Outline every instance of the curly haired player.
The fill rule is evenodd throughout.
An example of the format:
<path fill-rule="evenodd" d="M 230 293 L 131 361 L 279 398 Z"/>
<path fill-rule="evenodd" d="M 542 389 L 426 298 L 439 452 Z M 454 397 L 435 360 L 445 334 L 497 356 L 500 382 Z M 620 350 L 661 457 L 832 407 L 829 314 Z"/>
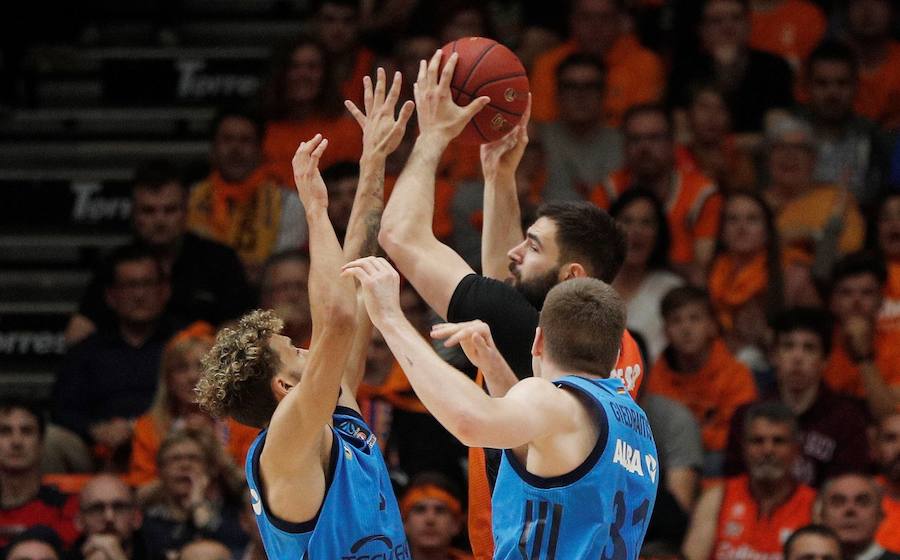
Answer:
<path fill-rule="evenodd" d="M 284 323 L 271 311 L 256 310 L 242 318 L 235 329 L 223 329 L 204 361 L 204 374 L 197 387 L 200 404 L 215 415 L 230 415 L 240 422 L 263 428 L 249 451 L 246 470 L 253 508 L 266 552 L 270 558 L 367 558 L 383 555 L 399 559 L 410 558 L 402 521 L 386 467 L 372 432 L 362 419 L 354 396 L 360 381 L 372 328 L 362 304 L 358 304 L 352 279 L 338 277 L 346 259 L 374 253 L 382 208 L 385 159 L 399 144 L 414 104 L 406 102 L 395 120 L 394 111 L 400 91 L 399 73 L 387 93 L 385 72 L 380 68 L 376 85 L 365 79 L 365 114 L 348 101 L 347 106 L 364 131 L 361 175 L 343 253 L 327 213 L 327 190 L 316 165 L 328 142 L 319 135 L 300 145 L 292 161 L 296 186 L 305 210 L 310 234 L 310 303 L 313 326 L 310 350 L 295 348 L 281 332 Z"/>

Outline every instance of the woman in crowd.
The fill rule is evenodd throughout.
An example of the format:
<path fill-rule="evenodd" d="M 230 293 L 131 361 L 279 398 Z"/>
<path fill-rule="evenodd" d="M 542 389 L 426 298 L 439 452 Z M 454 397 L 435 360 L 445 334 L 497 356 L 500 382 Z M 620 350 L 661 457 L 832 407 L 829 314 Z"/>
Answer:
<path fill-rule="evenodd" d="M 153 481 L 157 476 L 156 458 L 161 442 L 170 432 L 187 427 L 208 430 L 216 435 L 235 465 L 242 466 L 250 445 L 259 431 L 240 424 L 232 419 L 216 420 L 201 410 L 195 401 L 194 388 L 200 376 L 201 368 L 200 360 L 213 344 L 213 328 L 206 323 L 198 322 L 176 335 L 165 347 L 161 361 L 161 370 L 156 396 L 150 410 L 135 422 L 129 480 L 132 485 L 141 486 Z"/>
<path fill-rule="evenodd" d="M 241 529 L 239 520 L 244 489 L 242 473 L 227 457 L 219 443 L 208 431 L 188 428 L 171 433 L 161 444 L 157 457 L 159 480 L 141 491 L 141 502 L 144 515 L 143 530 L 151 547 L 150 555 L 153 560 L 163 560 L 189 542 L 198 538 L 211 538 L 223 543 L 236 554 L 246 546 L 247 538 Z"/>
<path fill-rule="evenodd" d="M 884 290 L 884 299 L 878 322 L 879 329 L 900 331 L 900 193 L 895 192 L 884 197 L 878 206 L 874 221 L 875 227 L 875 245 L 885 260 L 888 271 L 888 277 Z"/>
<path fill-rule="evenodd" d="M 660 310 L 660 303 L 664 295 L 672 289 L 684 283 L 682 278 L 669 270 L 668 262 L 669 246 L 669 229 L 665 212 L 658 200 L 651 192 L 637 188 L 625 192 L 611 207 L 610 213 L 625 230 L 627 241 L 626 259 L 621 269 L 612 284 L 627 303 L 627 328 L 643 336 L 647 349 L 646 363 L 650 366 L 666 346 L 666 342 Z"/>
<path fill-rule="evenodd" d="M 753 370 L 761 369 L 765 362 L 764 356 L 768 319 L 786 306 L 813 305 L 818 303 L 809 268 L 812 258 L 797 249 L 781 247 L 772 212 L 762 198 L 755 194 L 744 192 L 731 194 L 724 203 L 717 252 L 711 267 L 708 284 L 711 299 L 726 342 L 733 353 Z"/>
<path fill-rule="evenodd" d="M 361 129 L 343 108 L 340 93 L 327 63 L 326 51 L 317 41 L 304 37 L 294 42 L 276 61 L 271 79 L 263 95 L 263 108 L 267 123 L 263 150 L 267 160 L 273 167 L 283 185 L 293 185 L 293 178 L 290 164 L 300 138 L 309 138 L 320 132 L 329 141 L 329 148 L 320 159 L 319 168 L 323 170 L 340 161 L 357 161 L 361 154 Z"/>

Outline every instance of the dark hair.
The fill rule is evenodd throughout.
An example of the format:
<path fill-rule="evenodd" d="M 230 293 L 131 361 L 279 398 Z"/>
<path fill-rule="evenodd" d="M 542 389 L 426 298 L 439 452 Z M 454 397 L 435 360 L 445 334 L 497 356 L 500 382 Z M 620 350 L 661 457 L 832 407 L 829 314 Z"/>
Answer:
<path fill-rule="evenodd" d="M 627 128 L 628 124 L 632 119 L 645 114 L 654 114 L 661 115 L 665 120 L 670 138 L 674 137 L 674 122 L 671 114 L 663 104 L 657 103 L 643 103 L 634 105 L 627 109 L 623 116 L 620 129 L 624 132 Z"/>
<path fill-rule="evenodd" d="M 288 117 L 289 109 L 284 98 L 287 73 L 291 65 L 294 52 L 301 48 L 312 47 L 318 51 L 322 61 L 323 71 L 321 87 L 319 93 L 313 103 L 316 110 L 316 116 L 325 117 L 336 117 L 342 114 L 341 94 L 333 74 L 333 66 L 330 62 L 328 52 L 321 42 L 310 36 L 302 35 L 286 46 L 279 49 L 273 59 L 269 78 L 263 91 L 262 98 L 263 113 L 267 120 L 280 120 Z"/>
<path fill-rule="evenodd" d="M 810 524 L 800 528 L 793 532 L 783 545 L 783 556 L 784 560 L 790 560 L 791 553 L 797 539 L 806 535 L 813 535 L 831 539 L 836 545 L 839 552 L 841 549 L 841 541 L 835 532 L 830 528 L 824 525 L 818 524 Z"/>
<path fill-rule="evenodd" d="M 3 550 L 3 558 L 6 559 L 10 557 L 14 549 L 20 544 L 28 542 L 40 542 L 52 548 L 58 560 L 63 557 L 63 549 L 62 540 L 58 534 L 50 527 L 45 525 L 33 525 L 14 536 Z"/>
<path fill-rule="evenodd" d="M 581 372 L 607 378 L 616 362 L 625 326 L 625 308 L 621 299 L 611 286 L 594 278 L 576 278 L 558 284 L 549 291 L 540 314 L 539 324 L 544 336 L 544 348 L 546 355 L 562 368 L 574 373 Z"/>
<path fill-rule="evenodd" d="M 825 40 L 818 45 L 812 52 L 807 60 L 805 67 L 807 76 L 811 76 L 815 64 L 821 61 L 838 62 L 843 62 L 849 66 L 854 77 L 858 75 L 858 61 L 856 56 L 850 47 L 843 42 L 835 40 Z"/>
<path fill-rule="evenodd" d="M 649 202 L 653 209 L 654 216 L 657 222 L 657 233 L 647 264 L 648 270 L 663 270 L 669 268 L 670 235 L 667 215 L 658 198 L 651 191 L 638 187 L 627 189 L 620 197 L 618 197 L 612 205 L 609 212 L 612 217 L 617 219 L 632 203 L 643 200 Z"/>
<path fill-rule="evenodd" d="M 733 199 L 740 197 L 753 201 L 763 214 L 765 229 L 767 238 L 765 246 L 766 256 L 766 269 L 768 280 L 765 296 L 765 309 L 767 320 L 771 321 L 778 312 L 784 308 L 785 301 L 784 292 L 784 273 L 782 265 L 782 252 L 779 233 L 774 215 L 770 207 L 759 194 L 748 191 L 736 191 L 727 196 L 722 206 L 718 239 L 716 249 L 716 255 L 724 254 L 727 250 L 724 244 L 724 226 L 728 205 Z"/>
<path fill-rule="evenodd" d="M 34 417 L 38 425 L 39 436 L 43 439 L 46 432 L 47 419 L 43 408 L 36 403 L 32 401 L 16 397 L 5 397 L 0 400 L 0 412 L 4 413 L 8 413 L 14 410 L 22 410 Z"/>
<path fill-rule="evenodd" d="M 265 134 L 265 125 L 263 121 L 257 113 L 245 107 L 233 106 L 219 109 L 215 114 L 210 124 L 209 133 L 210 138 L 214 139 L 217 134 L 223 122 L 227 119 L 231 118 L 244 120 L 250 122 L 256 131 L 258 143 L 262 144 Z"/>
<path fill-rule="evenodd" d="M 605 83 L 606 74 L 607 74 L 606 66 L 602 60 L 589 54 L 580 52 L 576 52 L 564 58 L 556 68 L 556 78 L 558 82 L 562 75 L 570 68 L 582 66 L 589 66 L 597 70 L 601 75 L 601 80 Z"/>
<path fill-rule="evenodd" d="M 829 356 L 831 349 L 832 326 L 833 322 L 830 314 L 821 309 L 808 307 L 796 307 L 784 310 L 775 315 L 771 322 L 774 338 L 773 342 L 777 345 L 779 338 L 787 334 L 798 331 L 804 331 L 813 333 L 819 338 L 822 345 L 824 356 Z"/>
<path fill-rule="evenodd" d="M 182 170 L 171 161 L 166 159 L 155 159 L 139 164 L 135 170 L 133 184 L 133 190 L 144 189 L 155 191 L 166 185 L 174 183 L 178 185 L 187 195 L 187 190 L 184 183 L 184 178 Z"/>
<path fill-rule="evenodd" d="M 707 291 L 701 288 L 688 285 L 673 288 L 664 296 L 660 304 L 660 310 L 662 317 L 666 320 L 675 312 L 687 305 L 698 303 L 703 305 L 712 318 L 716 316 L 715 315 L 709 295 Z"/>
<path fill-rule="evenodd" d="M 705 11 L 706 7 L 710 4 L 717 1 L 728 1 L 740 4 L 745 14 L 748 14 L 750 10 L 750 0 L 704 0 L 701 9 L 701 19 L 702 21 L 702 16 Z"/>
<path fill-rule="evenodd" d="M 560 250 L 560 264 L 576 262 L 584 266 L 589 275 L 608 283 L 613 280 L 624 262 L 626 247 L 625 234 L 608 213 L 594 205 L 585 201 L 567 202 L 543 204 L 537 211 L 537 218 L 545 217 L 553 221 L 557 229 L 556 240 Z"/>
<path fill-rule="evenodd" d="M 358 178 L 360 174 L 360 167 L 358 163 L 354 161 L 348 161 L 346 160 L 337 162 L 324 169 L 322 172 L 323 181 L 328 185 L 334 182 L 350 178 Z"/>
<path fill-rule="evenodd" d="M 799 437 L 799 426 L 796 418 L 793 412 L 784 404 L 778 401 L 764 401 L 753 404 L 746 409 L 743 419 L 744 432 L 743 436 L 744 440 L 748 437 L 751 425 L 755 420 L 762 419 L 774 424 L 780 424 L 789 426 L 791 430 L 793 440 L 797 441 Z"/>
<path fill-rule="evenodd" d="M 874 276 L 880 285 L 884 285 L 887 280 L 887 269 L 884 260 L 875 253 L 871 251 L 867 251 L 863 250 L 848 254 L 836 262 L 833 267 L 830 278 L 831 284 L 831 291 L 840 282 L 850 277 L 866 274 Z"/>
<path fill-rule="evenodd" d="M 120 265 L 124 263 L 137 261 L 150 260 L 155 263 L 160 281 L 165 280 L 167 276 L 156 254 L 148 246 L 138 243 L 131 243 L 117 248 L 110 253 L 105 260 L 101 270 L 101 277 L 103 286 L 108 288 L 113 286 L 116 281 L 117 270 Z"/>
<path fill-rule="evenodd" d="M 869 217 L 866 221 L 867 225 L 866 240 L 866 248 L 876 252 L 884 258 L 883 251 L 879 243 L 879 223 L 886 206 L 891 200 L 900 199 L 900 191 L 890 191 L 882 195 L 873 206 L 870 210 Z"/>

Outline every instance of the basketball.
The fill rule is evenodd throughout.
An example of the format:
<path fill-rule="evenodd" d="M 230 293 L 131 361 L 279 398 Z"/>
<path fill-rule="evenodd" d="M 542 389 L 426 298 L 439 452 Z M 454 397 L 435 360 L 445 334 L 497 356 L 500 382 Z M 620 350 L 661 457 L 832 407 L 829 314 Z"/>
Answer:
<path fill-rule="evenodd" d="M 468 144 L 477 144 L 495 141 L 503 137 L 520 121 L 528 102 L 529 84 L 526 72 L 520 60 L 511 50 L 491 39 L 480 37 L 465 37 L 442 46 L 442 66 L 455 51 L 459 55 L 450 86 L 454 102 L 461 106 L 468 105 L 472 100 L 486 95 L 492 99 L 467 125 L 459 137 L 462 142 Z"/>

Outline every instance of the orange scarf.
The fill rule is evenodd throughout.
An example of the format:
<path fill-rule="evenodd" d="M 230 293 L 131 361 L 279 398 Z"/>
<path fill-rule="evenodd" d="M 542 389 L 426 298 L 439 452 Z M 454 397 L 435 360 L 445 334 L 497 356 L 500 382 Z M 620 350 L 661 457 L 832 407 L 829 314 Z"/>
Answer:
<path fill-rule="evenodd" d="M 721 326 L 726 330 L 733 328 L 733 318 L 738 309 L 754 298 L 762 294 L 767 290 L 769 282 L 767 264 L 766 251 L 762 250 L 749 262 L 739 269 L 734 257 L 727 252 L 717 256 L 712 265 L 708 283 L 711 300 Z M 782 252 L 782 266 L 798 263 L 808 263 L 810 258 L 796 249 L 787 249 Z"/>
<path fill-rule="evenodd" d="M 227 183 L 218 172 L 213 172 L 208 179 L 194 187 L 189 202 L 189 225 L 193 231 L 232 247 L 246 264 L 261 264 L 274 250 L 280 228 L 283 194 L 267 167 L 262 166 L 241 183 Z"/>

